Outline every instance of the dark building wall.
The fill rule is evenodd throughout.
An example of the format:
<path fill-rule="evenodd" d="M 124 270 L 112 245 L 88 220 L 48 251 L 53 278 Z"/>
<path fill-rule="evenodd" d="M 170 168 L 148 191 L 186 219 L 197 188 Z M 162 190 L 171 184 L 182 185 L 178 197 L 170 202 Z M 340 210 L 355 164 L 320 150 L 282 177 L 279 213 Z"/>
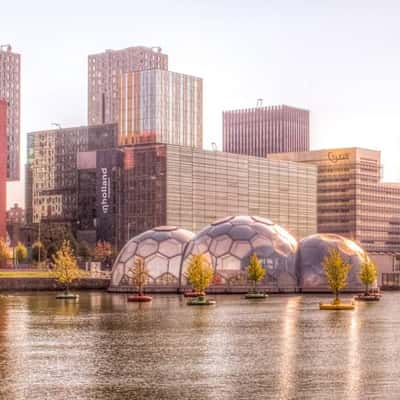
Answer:
<path fill-rule="evenodd" d="M 310 146 L 309 141 L 309 111 L 282 105 L 283 106 L 261 107 L 223 112 L 223 151 L 227 152 L 259 156 L 263 157 L 270 153 L 293 152 L 308 151 Z"/>
<path fill-rule="evenodd" d="M 138 145 L 128 148 L 124 148 L 124 160 L 122 178 L 117 189 L 119 196 L 117 200 L 117 224 L 116 228 L 117 236 L 117 243 L 119 248 L 123 246 L 128 239 L 156 226 L 165 225 L 166 221 L 166 149 L 165 145 L 157 144 L 150 145 Z"/>

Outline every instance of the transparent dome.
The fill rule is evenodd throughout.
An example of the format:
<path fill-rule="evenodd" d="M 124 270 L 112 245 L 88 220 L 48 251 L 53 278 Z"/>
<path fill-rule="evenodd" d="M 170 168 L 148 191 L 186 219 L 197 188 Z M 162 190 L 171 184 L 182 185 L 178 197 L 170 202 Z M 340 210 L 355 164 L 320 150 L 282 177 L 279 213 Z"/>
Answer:
<path fill-rule="evenodd" d="M 129 240 L 119 254 L 113 266 L 111 284 L 111 288 L 132 288 L 131 277 L 136 255 L 144 258 L 144 263 L 148 271 L 148 286 L 154 286 L 179 287 L 179 276 L 182 257 L 188 242 L 193 238 L 194 234 L 187 230 L 178 228 L 174 226 L 162 226 L 147 231 Z"/>
<path fill-rule="evenodd" d="M 348 276 L 348 281 L 347 290 L 360 290 L 363 286 L 358 277 L 360 266 L 366 253 L 361 247 L 351 240 L 335 234 L 316 234 L 307 237 L 300 241 L 298 253 L 298 262 L 300 282 L 300 287 L 304 290 L 329 290 L 322 264 L 330 249 L 335 248 L 339 250 L 343 260 L 351 265 L 351 269 Z"/>
<path fill-rule="evenodd" d="M 272 285 L 277 288 L 290 289 L 297 287 L 297 279 L 295 271 L 295 257 L 297 249 L 297 240 L 283 228 L 264 218 L 248 216 L 237 216 L 229 217 L 216 221 L 199 232 L 188 245 L 185 253 L 181 277 L 183 286 L 187 285 L 186 272 L 191 255 L 196 254 L 205 254 L 215 271 L 213 286 L 227 286 L 248 285 L 246 270 L 251 255 L 255 253 L 258 257 L 267 271 L 267 275 L 264 284 Z"/>

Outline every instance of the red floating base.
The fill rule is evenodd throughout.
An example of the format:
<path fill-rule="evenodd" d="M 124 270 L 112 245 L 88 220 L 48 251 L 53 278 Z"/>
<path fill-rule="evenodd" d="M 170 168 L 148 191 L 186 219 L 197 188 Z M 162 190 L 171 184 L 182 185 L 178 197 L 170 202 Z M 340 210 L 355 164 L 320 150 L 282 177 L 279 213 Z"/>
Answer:
<path fill-rule="evenodd" d="M 129 295 L 127 299 L 128 302 L 148 302 L 152 301 L 152 297 L 151 296 L 139 295 Z"/>
<path fill-rule="evenodd" d="M 184 293 L 184 297 L 193 298 L 203 296 L 205 296 L 205 294 L 206 293 L 202 292 L 189 291 Z"/>

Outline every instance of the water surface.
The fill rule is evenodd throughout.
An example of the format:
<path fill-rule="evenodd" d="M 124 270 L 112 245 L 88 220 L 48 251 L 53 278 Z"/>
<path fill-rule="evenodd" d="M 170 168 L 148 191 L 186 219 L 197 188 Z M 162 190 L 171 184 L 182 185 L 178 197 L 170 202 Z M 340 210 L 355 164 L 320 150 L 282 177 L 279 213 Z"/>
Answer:
<path fill-rule="evenodd" d="M 185 299 L 171 295 L 157 295 L 151 304 L 128 304 L 124 295 L 95 292 L 81 292 L 79 304 L 56 300 L 53 293 L 0 294 L 0 399 L 136 399 L 247 399 L 400 399 L 400 292 L 386 293 L 381 302 L 374 304 L 359 304 L 356 311 L 338 312 L 318 311 L 318 303 L 327 297 L 315 295 L 272 296 L 263 302 L 249 302 L 238 296 L 217 296 L 217 307 L 187 307 Z"/>

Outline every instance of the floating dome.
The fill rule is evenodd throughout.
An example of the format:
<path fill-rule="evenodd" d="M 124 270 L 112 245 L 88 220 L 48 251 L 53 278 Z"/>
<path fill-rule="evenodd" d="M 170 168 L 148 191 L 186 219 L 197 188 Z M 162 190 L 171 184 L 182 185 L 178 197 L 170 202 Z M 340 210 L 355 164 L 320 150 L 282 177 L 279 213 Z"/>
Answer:
<path fill-rule="evenodd" d="M 215 271 L 213 285 L 248 285 L 247 279 L 246 268 L 253 253 L 257 255 L 267 271 L 266 282 L 277 288 L 287 288 L 294 289 L 297 285 L 297 277 L 295 271 L 295 257 L 297 249 L 297 240 L 283 228 L 264 218 L 252 216 L 231 216 L 217 221 L 201 230 L 188 245 L 185 253 L 181 276 L 182 284 L 187 286 L 186 272 L 190 258 L 193 254 L 205 254 Z"/>
<path fill-rule="evenodd" d="M 136 256 L 142 257 L 149 274 L 148 281 L 148 286 L 171 286 L 177 288 L 179 287 L 179 276 L 182 257 L 188 242 L 193 238 L 194 234 L 187 230 L 178 228 L 174 226 L 162 226 L 149 230 L 129 240 L 119 254 L 113 266 L 111 282 L 111 288 L 123 287 L 132 288 L 131 276 Z"/>
<path fill-rule="evenodd" d="M 300 282 L 300 287 L 304 290 L 330 290 L 328 286 L 322 264 L 324 259 L 328 254 L 330 249 L 335 248 L 339 250 L 343 260 L 351 265 L 351 269 L 348 276 L 348 284 L 346 289 L 352 291 L 361 290 L 363 286 L 358 277 L 360 266 L 366 254 L 362 248 L 353 241 L 336 234 L 315 234 L 302 239 L 299 244 L 298 258 L 298 262 Z"/>

